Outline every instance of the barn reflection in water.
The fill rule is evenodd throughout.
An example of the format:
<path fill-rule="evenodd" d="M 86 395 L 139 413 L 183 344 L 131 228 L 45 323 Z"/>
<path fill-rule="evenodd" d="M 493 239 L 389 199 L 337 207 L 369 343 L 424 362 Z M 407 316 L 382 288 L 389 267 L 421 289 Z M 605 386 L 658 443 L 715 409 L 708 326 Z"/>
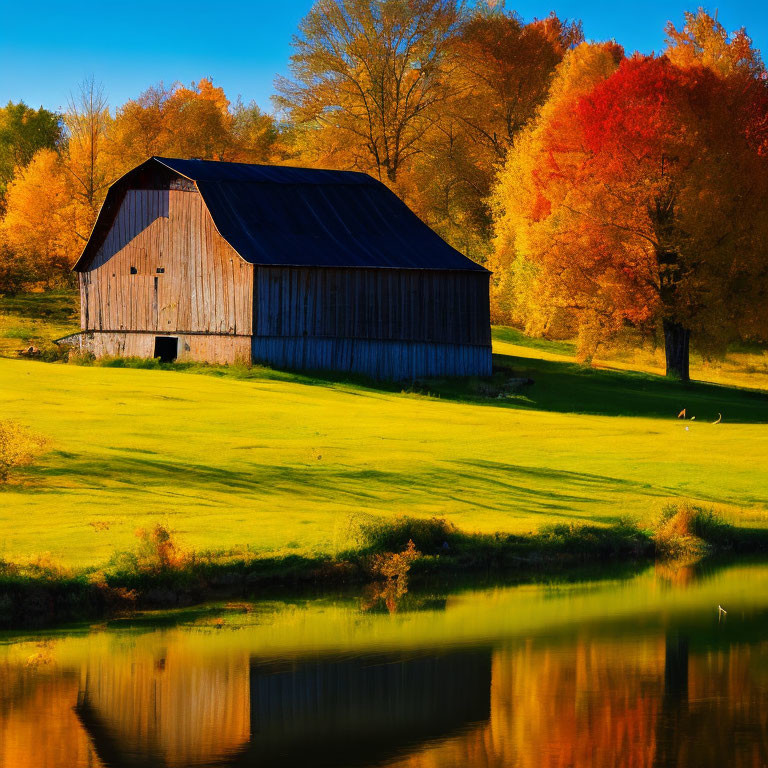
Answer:
<path fill-rule="evenodd" d="M 75 710 L 101 762 L 115 768 L 194 765 L 247 766 L 259 765 L 348 767 L 375 764 L 419 748 L 427 742 L 444 738 L 490 719 L 491 649 L 474 650 L 437 654 L 379 654 L 363 656 L 274 661 L 250 658 L 248 675 L 207 675 L 205 670 L 195 670 L 198 689 L 190 690 L 188 681 L 178 680 L 180 688 L 146 680 L 144 675 L 131 669 L 132 686 L 104 666 L 107 679 L 100 677 L 98 668 L 88 670 Z"/>

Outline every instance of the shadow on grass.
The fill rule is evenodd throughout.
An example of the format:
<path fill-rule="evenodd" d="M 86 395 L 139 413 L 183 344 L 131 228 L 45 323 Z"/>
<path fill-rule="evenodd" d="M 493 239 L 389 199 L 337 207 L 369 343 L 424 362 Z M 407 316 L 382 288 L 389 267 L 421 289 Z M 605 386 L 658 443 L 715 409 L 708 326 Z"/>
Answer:
<path fill-rule="evenodd" d="M 377 398 L 394 393 L 505 408 L 521 408 L 560 413 L 674 419 L 682 409 L 699 421 L 714 422 L 721 413 L 723 423 L 768 423 L 768 392 L 701 382 L 681 383 L 656 374 L 588 367 L 566 361 L 554 361 L 494 354 L 494 376 L 487 378 L 429 378 L 397 382 L 378 382 L 365 376 L 328 371 L 295 371 L 261 366 L 225 366 L 191 362 L 162 363 L 153 359 L 116 358 L 92 363 L 98 367 L 151 369 L 205 375 L 248 382 L 281 382 L 338 389 L 351 396 Z M 571 343 L 531 339 L 512 329 L 502 328 L 494 331 L 495 338 L 531 348 L 570 355 L 573 351 Z M 66 314 L 68 298 L 63 295 L 60 309 L 53 301 L 51 312 Z M 25 318 L 25 298 L 17 315 Z M 31 308 L 28 316 L 36 316 Z"/>
<path fill-rule="evenodd" d="M 505 408 L 522 408 L 552 412 L 613 416 L 674 419 L 683 408 L 700 421 L 715 421 L 721 413 L 723 423 L 768 423 L 768 392 L 701 382 L 681 383 L 656 374 L 593 368 L 574 363 L 494 354 L 494 376 L 487 378 L 430 378 L 404 382 L 376 382 L 364 376 L 325 371 L 300 371 L 278 370 L 256 366 L 252 370 L 193 364 L 150 364 L 136 367 L 153 367 L 252 381 L 272 380 L 343 389 L 350 395 L 376 397 L 382 394 L 407 394 Z"/>
<path fill-rule="evenodd" d="M 494 375 L 490 378 L 428 379 L 396 383 L 375 382 L 365 377 L 318 371 L 264 373 L 267 369 L 261 369 L 253 378 L 278 378 L 308 385 L 355 388 L 373 396 L 378 392 L 403 393 L 435 397 L 445 400 L 508 408 L 512 407 L 551 412 L 612 416 L 674 419 L 684 407 L 688 417 L 695 416 L 698 421 L 716 421 L 721 414 L 723 423 L 768 423 L 768 393 L 764 391 L 699 382 L 681 383 L 656 374 L 587 367 L 576 363 L 494 354 Z M 562 353 L 568 354 L 566 342 Z"/>
<path fill-rule="evenodd" d="M 242 460 L 218 465 L 179 461 L 162 456 L 116 450 L 107 456 L 53 452 L 42 462 L 24 470 L 30 482 L 23 490 L 29 494 L 48 493 L 60 483 L 77 479 L 81 487 L 115 491 L 128 490 L 135 495 L 148 495 L 156 505 L 166 503 L 169 497 L 184 497 L 214 507 L 232 503 L 231 494 L 238 493 L 237 504 L 253 508 L 273 497 L 295 498 L 297 505 L 322 499 L 343 505 L 377 506 L 381 501 L 399 501 L 406 506 L 450 507 L 459 520 L 462 512 L 508 514 L 517 518 L 531 516 L 532 528 L 538 525 L 535 516 L 610 523 L 618 521 L 616 516 L 604 514 L 606 509 L 620 509 L 616 504 L 605 506 L 605 502 L 629 491 L 663 499 L 677 494 L 676 488 L 611 476 L 483 460 L 456 460 L 433 466 L 415 466 L 402 470 L 349 467 L 338 463 L 269 464 Z M 714 498 L 707 501 L 724 502 L 728 499 Z"/>
<path fill-rule="evenodd" d="M 698 421 L 715 421 L 721 413 L 723 423 L 768 423 L 768 392 L 697 382 L 685 384 L 652 374 L 591 368 L 573 363 L 498 355 L 494 355 L 494 365 L 498 370 L 533 380 L 533 384 L 504 402 L 535 410 L 565 413 L 578 413 L 611 416 L 649 417 L 674 419 L 684 407 L 688 417 L 695 416 Z"/>

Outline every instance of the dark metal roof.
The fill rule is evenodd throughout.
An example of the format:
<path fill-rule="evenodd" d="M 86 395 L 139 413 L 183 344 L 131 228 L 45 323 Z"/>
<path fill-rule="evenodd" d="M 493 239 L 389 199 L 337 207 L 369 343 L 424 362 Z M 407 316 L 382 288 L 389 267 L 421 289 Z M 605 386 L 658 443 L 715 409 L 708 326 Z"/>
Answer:
<path fill-rule="evenodd" d="M 450 246 L 425 224 L 385 185 L 365 173 L 153 157 L 124 176 L 110 188 L 93 233 L 74 269 L 82 269 L 101 244 L 115 214 L 124 190 L 134 187 L 151 165 L 160 166 L 195 182 L 218 231 L 245 260 L 258 265 L 381 268 L 487 271 Z"/>

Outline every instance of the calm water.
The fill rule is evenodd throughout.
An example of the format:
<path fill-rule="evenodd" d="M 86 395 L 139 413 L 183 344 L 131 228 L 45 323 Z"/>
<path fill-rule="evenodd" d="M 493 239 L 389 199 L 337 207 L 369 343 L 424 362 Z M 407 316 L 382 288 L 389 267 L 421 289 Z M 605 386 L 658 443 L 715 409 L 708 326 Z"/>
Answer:
<path fill-rule="evenodd" d="M 392 614 L 368 597 L 229 606 L 174 617 L 173 623 L 112 623 L 77 631 L 0 639 L 0 766 L 11 768 L 97 766 L 386 766 L 407 768 L 537 766 L 768 766 L 768 565 L 747 565 L 711 571 L 649 569 L 633 578 L 467 591 L 442 596 L 409 594 Z M 718 603 L 729 611 L 718 621 Z"/>

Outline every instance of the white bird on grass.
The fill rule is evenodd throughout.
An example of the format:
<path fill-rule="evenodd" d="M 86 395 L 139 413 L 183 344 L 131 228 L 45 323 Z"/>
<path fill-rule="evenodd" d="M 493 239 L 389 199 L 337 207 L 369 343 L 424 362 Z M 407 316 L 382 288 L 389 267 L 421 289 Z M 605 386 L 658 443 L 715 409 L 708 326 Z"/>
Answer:
<path fill-rule="evenodd" d="M 718 619 L 719 623 L 720 621 L 723 616 L 727 616 L 727 611 L 720 605 L 718 605 Z"/>

